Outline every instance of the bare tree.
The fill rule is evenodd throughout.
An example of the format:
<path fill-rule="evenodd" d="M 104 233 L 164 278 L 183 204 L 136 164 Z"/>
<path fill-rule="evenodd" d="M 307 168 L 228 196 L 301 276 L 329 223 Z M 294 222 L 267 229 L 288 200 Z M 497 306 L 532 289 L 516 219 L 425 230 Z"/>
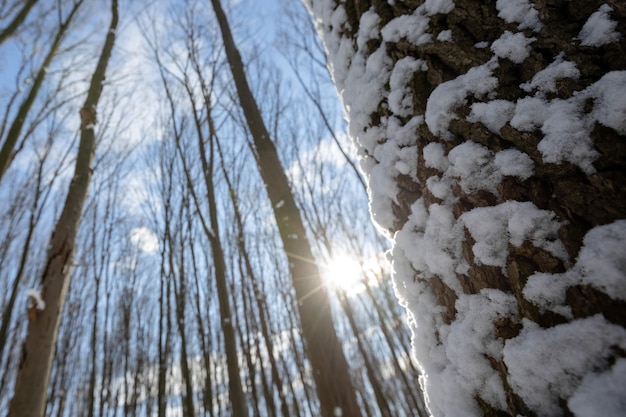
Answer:
<path fill-rule="evenodd" d="M 14 395 L 9 410 L 8 416 L 42 416 L 44 411 L 47 388 L 61 314 L 69 284 L 75 241 L 82 211 L 91 178 L 91 164 L 95 149 L 94 126 L 96 122 L 96 109 L 102 90 L 107 65 L 113 48 L 118 20 L 117 0 L 112 0 L 111 7 L 112 19 L 103 49 L 91 82 L 87 98 L 80 112 L 81 118 L 81 138 L 74 175 L 63 210 L 51 238 L 45 270 L 42 274 L 41 281 L 42 288 L 29 311 L 29 325 L 21 364 L 18 372 Z"/>
<path fill-rule="evenodd" d="M 43 83 L 50 65 L 57 52 L 66 33 L 74 17 L 84 0 L 77 0 L 73 5 L 67 17 L 62 21 L 45 58 L 35 77 L 27 96 L 21 104 L 4 140 L 0 153 L 0 182 L 13 159 L 13 153 L 14 147 L 20 136 L 27 117 Z"/>
<path fill-rule="evenodd" d="M 232 36 L 226 17 L 218 0 L 211 0 L 221 31 L 226 53 L 233 75 L 239 98 L 254 144 L 256 160 L 268 193 L 285 251 L 289 261 L 289 269 L 297 297 L 303 334 L 306 344 L 307 354 L 310 359 L 321 407 L 321 414 L 327 417 L 336 416 L 338 412 L 353 416 L 361 415 L 349 375 L 348 366 L 334 328 L 328 298 L 324 290 L 311 250 L 302 220 L 277 153 L 249 87 L 241 58 Z"/>

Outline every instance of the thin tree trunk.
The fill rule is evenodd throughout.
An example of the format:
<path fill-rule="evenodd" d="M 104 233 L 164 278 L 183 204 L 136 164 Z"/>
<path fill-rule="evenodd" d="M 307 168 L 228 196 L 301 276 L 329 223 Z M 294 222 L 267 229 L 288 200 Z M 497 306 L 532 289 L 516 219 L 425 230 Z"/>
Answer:
<path fill-rule="evenodd" d="M 363 359 L 367 375 L 373 390 L 378 408 L 383 417 L 391 417 L 393 416 L 386 397 L 379 380 L 380 376 L 371 362 L 369 355 L 370 350 L 366 347 L 361 339 L 359 330 L 354 315 L 352 308 L 347 297 L 343 291 L 339 295 L 341 304 L 355 337 L 358 349 Z"/>
<path fill-rule="evenodd" d="M 194 417 L 195 415 L 193 400 L 193 390 L 190 370 L 188 362 L 187 343 L 187 337 L 185 329 L 185 317 L 187 296 L 186 283 L 186 275 L 185 262 L 183 248 L 185 248 L 184 237 L 181 232 L 179 244 L 180 246 L 179 285 L 178 290 L 174 282 L 174 292 L 176 303 L 176 313 L 181 345 L 180 350 L 180 362 L 181 374 L 185 388 L 185 393 L 182 395 L 183 399 L 183 416 L 190 417 Z M 188 243 L 193 246 L 193 241 Z M 181 218 L 183 208 L 181 206 Z"/>
<path fill-rule="evenodd" d="M 18 270 L 14 279 L 9 300 L 2 313 L 2 323 L 0 326 L 0 359 L 3 356 L 4 350 L 7 345 L 6 340 L 7 332 L 11 321 L 14 305 L 17 298 L 18 290 L 26 269 L 30 252 L 30 247 L 32 238 L 41 213 L 40 209 L 38 209 L 41 192 L 41 183 L 43 167 L 43 162 L 38 166 L 37 177 L 37 182 L 34 199 L 29 221 L 29 226 L 26 238 L 23 247 Z M 0 392 L 4 385 L 4 375 L 0 383 Z"/>
<path fill-rule="evenodd" d="M 239 370 L 237 348 L 232 315 L 228 295 L 228 289 L 226 277 L 226 266 L 222 247 L 219 236 L 219 226 L 217 216 L 217 210 L 214 187 L 212 178 L 214 155 L 213 145 L 215 129 L 212 125 L 212 119 L 209 114 L 210 132 L 210 149 L 209 160 L 207 161 L 203 141 L 198 130 L 198 141 L 200 148 L 200 153 L 209 206 L 210 225 L 213 235 L 208 237 L 211 244 L 220 309 L 222 332 L 224 336 L 229 382 L 229 393 L 233 411 L 233 415 L 240 417 L 248 417 L 248 409 L 245 396 L 243 392 Z M 196 117 L 196 127 L 199 128 L 198 121 Z M 197 117 L 197 112 L 193 115 Z"/>
<path fill-rule="evenodd" d="M 62 40 L 66 33 L 73 18 L 84 0 L 79 0 L 73 7 L 65 21 L 60 25 L 59 29 L 45 58 L 35 77 L 31 88 L 26 98 L 21 104 L 8 132 L 0 151 L 0 183 L 13 158 L 13 150 L 19 138 L 26 119 L 39 92 L 47 73 L 48 68 L 57 52 Z"/>
<path fill-rule="evenodd" d="M 244 225 L 235 192 L 229 193 L 234 212 L 237 229 L 237 240 L 240 252 L 243 258 L 245 269 L 245 276 L 251 281 L 258 311 L 258 317 L 260 321 L 261 329 L 269 359 L 271 368 L 272 381 L 276 387 L 277 393 L 281 402 L 281 411 L 284 417 L 288 417 L 289 414 L 288 405 L 283 392 L 283 386 L 274 355 L 274 351 L 272 337 L 264 312 L 264 299 L 260 295 L 260 291 L 258 287 L 258 282 L 252 266 L 246 245 L 244 235 Z M 220 159 L 222 172 L 229 190 L 235 190 L 226 169 L 219 139 L 217 136 L 215 142 Z M 274 400 L 270 396 L 268 405 L 272 414 L 276 414 Z M 206 94 L 205 97 L 210 97 Z"/>
<path fill-rule="evenodd" d="M 0 45 L 10 37 L 12 36 L 19 26 L 23 23 L 30 12 L 32 8 L 37 2 L 39 0 L 27 0 L 20 11 L 16 14 L 14 18 L 5 28 L 0 31 Z"/>
<path fill-rule="evenodd" d="M 271 202 L 283 245 L 288 258 L 290 273 L 297 297 L 303 336 L 305 340 L 307 354 L 310 360 L 321 407 L 321 414 L 326 417 L 335 417 L 339 414 L 356 417 L 361 415 L 349 373 L 349 368 L 333 325 L 329 301 L 312 254 L 303 223 L 274 144 L 271 140 L 255 100 L 250 90 L 239 52 L 235 44 L 225 15 L 219 0 L 211 0 L 221 31 L 227 56 L 243 112 L 253 139 L 257 163 Z"/>
<path fill-rule="evenodd" d="M 44 415 L 47 389 L 58 332 L 61 314 L 69 285 L 75 243 L 81 216 L 91 177 L 91 165 L 95 149 L 94 125 L 96 121 L 96 109 L 101 93 L 107 65 L 113 48 L 118 20 L 118 7 L 117 0 L 112 0 L 111 6 L 112 20 L 100 58 L 92 78 L 87 98 L 81 111 L 81 135 L 75 170 L 69 189 L 63 210 L 52 234 L 46 263 L 41 280 L 41 296 L 46 306 L 33 305 L 29 310 L 29 321 L 27 337 L 23 347 L 23 355 L 18 372 L 14 395 L 10 405 L 8 416 L 12 417 L 27 416 L 35 417 Z"/>
<path fill-rule="evenodd" d="M 389 349 L 392 353 L 391 357 L 395 370 L 407 389 L 407 395 L 410 400 L 410 406 L 416 410 L 421 417 L 426 415 L 425 409 L 426 409 L 421 393 L 417 392 L 417 393 L 410 389 L 412 385 L 409 381 L 406 371 L 402 369 L 398 357 L 395 353 L 394 346 L 395 344 L 390 334 L 386 324 L 388 322 L 383 315 L 384 310 L 383 309 L 378 302 L 369 284 L 366 279 L 364 283 L 368 295 L 373 305 L 377 315 L 377 320 L 373 320 L 371 321 L 380 323 L 380 328 Z M 409 367 L 413 368 L 413 364 L 410 359 L 410 352 L 406 352 L 409 359 Z"/>

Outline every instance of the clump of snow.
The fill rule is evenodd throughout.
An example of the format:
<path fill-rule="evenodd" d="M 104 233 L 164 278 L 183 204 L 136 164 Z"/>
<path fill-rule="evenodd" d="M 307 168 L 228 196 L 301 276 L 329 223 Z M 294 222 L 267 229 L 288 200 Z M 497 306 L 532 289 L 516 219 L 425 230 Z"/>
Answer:
<path fill-rule="evenodd" d="M 334 408 L 333 413 L 334 417 L 342 417 L 343 415 L 343 413 L 342 408 L 337 406 L 337 407 Z"/>
<path fill-rule="evenodd" d="M 41 294 L 38 290 L 32 289 L 28 289 L 26 292 L 27 297 L 31 300 L 32 300 L 37 310 L 44 310 L 45 308 L 45 303 L 42 298 Z"/>
<path fill-rule="evenodd" d="M 532 131 L 542 126 L 546 119 L 548 114 L 549 103 L 540 97 L 525 97 L 518 100 L 515 107 L 514 114 L 510 122 L 511 126 L 516 129 L 522 131 Z"/>
<path fill-rule="evenodd" d="M 524 180 L 531 177 L 533 175 L 534 167 L 534 163 L 528 155 L 516 149 L 508 149 L 497 153 L 496 153 L 494 161 L 495 164 L 503 175 L 508 176 L 515 176 Z"/>
<path fill-rule="evenodd" d="M 505 31 L 501 36 L 501 37 L 493 42 L 491 48 L 495 55 L 501 58 L 505 58 L 515 63 L 521 64 L 530 54 L 530 44 L 536 40 L 536 38 L 528 38 L 521 32 L 515 34 L 509 31 Z"/>
<path fill-rule="evenodd" d="M 626 359 L 619 359 L 608 372 L 600 373 L 591 373 L 586 376 L 578 388 L 568 402 L 568 407 L 576 417 L 583 417 L 596 415 L 606 417 L 623 417 L 626 413 L 626 397 L 624 394 L 624 387 L 626 387 Z"/>
<path fill-rule="evenodd" d="M 445 157 L 443 146 L 437 143 L 431 143 L 424 147 L 423 152 L 426 166 L 438 169 L 443 172 L 443 177 L 433 176 L 427 180 L 428 188 L 434 196 L 449 203 L 453 203 L 455 198 L 452 194 L 452 189 L 457 183 L 465 193 L 471 193 L 481 190 L 486 190 L 495 195 L 499 194 L 497 187 L 503 176 L 515 176 L 525 179 L 532 175 L 534 164 L 528 155 L 516 150 L 505 150 L 495 154 L 486 147 L 471 141 L 467 141 L 455 147 Z"/>
<path fill-rule="evenodd" d="M 488 102 L 481 102 L 473 103 L 471 107 L 471 113 L 466 119 L 471 122 L 479 122 L 486 126 L 490 131 L 497 134 L 504 125 L 512 119 L 515 108 L 515 104 L 505 100 L 493 100 Z"/>
<path fill-rule="evenodd" d="M 427 14 L 430 16 L 437 14 L 446 14 L 452 11 L 455 6 L 453 0 L 426 0 L 424 3 L 424 8 Z"/>
<path fill-rule="evenodd" d="M 496 339 L 494 325 L 497 320 L 504 318 L 514 318 L 517 310 L 517 304 L 514 296 L 495 289 L 484 289 L 478 294 L 469 295 L 461 294 L 455 304 L 457 315 L 456 319 L 449 327 L 442 329 L 441 337 L 445 339 L 445 352 L 450 364 L 444 373 L 453 378 L 447 385 L 461 384 L 468 388 L 463 394 L 469 396 L 464 402 L 470 402 L 475 395 L 480 394 L 481 398 L 497 409 L 506 410 L 506 398 L 501 376 L 491 366 L 487 356 L 497 360 L 502 359 L 502 350 L 504 346 L 502 339 Z"/>
<path fill-rule="evenodd" d="M 485 47 L 489 46 L 489 42 L 483 41 L 479 42 L 474 45 L 475 48 L 482 49 L 487 48 Z"/>
<path fill-rule="evenodd" d="M 358 137 L 357 141 L 365 146 L 371 146 L 372 152 L 368 157 L 361 159 L 361 166 L 368 179 L 370 196 L 370 212 L 377 223 L 383 227 L 390 228 L 394 225 L 395 218 L 388 208 L 392 202 L 397 202 L 398 187 L 395 178 L 400 174 L 411 176 L 416 182 L 417 142 L 416 130 L 423 121 L 422 116 L 416 116 L 403 125 L 401 121 L 395 117 L 382 118 L 380 126 L 370 128 L 363 134 Z M 387 141 L 379 144 L 377 140 L 383 135 L 387 137 Z"/>
<path fill-rule="evenodd" d="M 423 147 L 423 155 L 425 162 L 425 166 L 428 167 L 437 169 L 441 171 L 446 171 L 449 166 L 449 161 L 445 154 L 444 148 L 442 144 L 436 142 L 432 142 Z"/>
<path fill-rule="evenodd" d="M 610 19 L 609 14 L 614 9 L 607 4 L 604 4 L 595 12 L 591 15 L 584 25 L 579 34 L 578 37 L 581 41 L 581 45 L 588 46 L 593 46 L 597 47 L 616 41 L 620 38 L 620 33 L 616 31 L 617 26 L 617 22 Z"/>
<path fill-rule="evenodd" d="M 426 63 L 422 60 L 415 59 L 411 57 L 406 57 L 397 61 L 390 76 L 390 92 L 388 98 L 389 109 L 396 115 L 403 117 L 410 116 L 413 112 L 413 95 L 406 81 L 412 79 L 414 73 L 418 71 L 425 71 L 427 68 Z"/>
<path fill-rule="evenodd" d="M 442 83 L 435 88 L 428 98 L 425 119 L 427 126 L 432 133 L 441 137 L 447 140 L 451 140 L 453 136 L 448 130 L 449 124 L 456 116 L 453 111 L 467 102 L 466 98 L 470 95 L 477 97 L 483 96 L 494 89 L 498 83 L 497 78 L 493 76 L 492 71 L 496 64 L 491 61 L 483 65 L 472 68 L 466 73 L 452 80 Z"/>
<path fill-rule="evenodd" d="M 534 303 L 542 310 L 551 310 L 563 314 L 567 288 L 578 285 L 590 285 L 614 298 L 626 301 L 626 255 L 623 249 L 626 245 L 626 220 L 620 220 L 610 224 L 596 227 L 590 230 L 585 237 L 576 264 L 567 272 L 560 274 L 537 273 L 529 277 L 523 291 L 525 298 Z"/>
<path fill-rule="evenodd" d="M 412 15 L 404 15 L 394 18 L 382 28 L 381 32 L 383 41 L 397 43 L 403 38 L 416 45 L 427 43 L 432 40 L 432 36 L 426 32 L 430 20 L 426 14 L 423 7 L 419 7 Z"/>
<path fill-rule="evenodd" d="M 493 162 L 494 157 L 493 153 L 486 147 L 474 142 L 468 141 L 457 146 L 449 152 L 448 157 L 451 165 L 446 174 L 450 176 L 459 178 L 459 184 L 464 192 L 469 193 L 475 192 L 481 190 L 486 190 L 496 194 L 497 192 L 497 186 L 502 177 L 501 173 Z"/>
<path fill-rule="evenodd" d="M 544 92 L 556 92 L 556 79 L 569 78 L 578 79 L 580 75 L 580 72 L 577 68 L 575 63 L 571 61 L 565 61 L 563 58 L 564 54 L 561 52 L 549 66 L 535 74 L 530 82 L 524 83 L 520 85 L 523 90 L 529 92 L 533 90 Z"/>
<path fill-rule="evenodd" d="M 564 246 L 558 237 L 560 223 L 556 220 L 554 212 L 539 209 L 531 202 L 508 201 L 496 206 L 475 208 L 463 214 L 461 219 L 476 242 L 471 249 L 477 263 L 505 268 L 509 244 L 519 247 L 528 239 L 535 246 L 543 249 L 563 260 L 567 260 L 567 253 Z"/>
<path fill-rule="evenodd" d="M 404 248 L 405 255 L 419 276 L 427 278 L 436 275 L 442 278 L 446 284 L 457 291 L 462 292 L 459 282 L 456 278 L 456 274 L 465 272 L 467 266 L 462 257 L 461 250 L 461 244 L 463 240 L 463 231 L 462 224 L 456 221 L 451 207 L 446 205 L 432 204 L 426 209 L 423 199 L 419 198 L 412 206 L 412 213 L 409 217 L 409 222 L 413 227 L 405 228 L 395 236 L 396 243 Z"/>
<path fill-rule="evenodd" d="M 603 125 L 613 129 L 622 135 L 626 135 L 626 94 L 623 93 L 626 91 L 626 71 L 614 71 L 608 73 L 587 89 L 590 97 L 594 99 L 594 107 L 590 117 L 596 120 Z"/>
<path fill-rule="evenodd" d="M 567 99 L 559 99 L 547 100 L 541 90 L 548 91 L 553 87 L 554 77 L 569 67 L 569 74 L 574 74 L 570 65 L 558 60 L 543 71 L 537 80 L 533 79 L 526 87 L 531 88 L 537 87 L 539 91 L 532 97 L 525 97 L 517 101 L 512 119 L 510 121 L 511 126 L 519 130 L 528 131 L 540 128 L 544 136 L 538 146 L 544 161 L 550 163 L 560 163 L 567 161 L 580 167 L 585 173 L 590 174 L 596 172 L 593 163 L 599 154 L 594 147 L 591 135 L 596 122 L 613 129 L 622 135 L 626 134 L 626 95 L 621 93 L 626 87 L 626 71 L 615 71 L 607 73 L 598 81 Z M 589 114 L 584 111 L 587 100 L 593 100 L 593 109 Z"/>
<path fill-rule="evenodd" d="M 583 102 L 575 97 L 567 100 L 555 99 L 548 105 L 548 114 L 541 128 L 544 137 L 536 148 L 541 152 L 544 161 L 550 163 L 559 163 L 566 161 L 579 166 L 585 173 L 590 174 L 594 172 L 593 162 L 599 155 L 595 149 L 590 134 L 593 126 L 589 118 L 583 116 Z"/>
<path fill-rule="evenodd" d="M 452 31 L 450 30 L 444 30 L 439 33 L 436 39 L 439 41 L 446 41 L 451 42 L 452 40 Z"/>
<path fill-rule="evenodd" d="M 626 350 L 626 330 L 620 326 L 609 323 L 602 315 L 576 320 L 547 329 L 541 328 L 534 322 L 524 319 L 523 328 L 519 336 L 506 341 L 503 351 L 504 359 L 509 374 L 508 383 L 530 409 L 539 415 L 550 417 L 563 415 L 558 400 L 568 398 L 575 393 L 585 377 L 595 371 L 608 368 L 614 346 Z"/>
<path fill-rule="evenodd" d="M 364 48 L 369 40 L 377 38 L 379 35 L 379 31 L 378 27 L 380 22 L 380 16 L 372 10 L 367 10 L 361 17 L 359 24 L 359 31 L 357 35 L 357 46 L 359 49 Z"/>
<path fill-rule="evenodd" d="M 524 29 L 529 28 L 536 32 L 540 31 L 542 27 L 539 17 L 538 12 L 534 7 L 534 5 L 527 0 L 497 0 L 496 7 L 499 12 L 498 16 L 509 23 L 519 23 L 518 29 Z"/>

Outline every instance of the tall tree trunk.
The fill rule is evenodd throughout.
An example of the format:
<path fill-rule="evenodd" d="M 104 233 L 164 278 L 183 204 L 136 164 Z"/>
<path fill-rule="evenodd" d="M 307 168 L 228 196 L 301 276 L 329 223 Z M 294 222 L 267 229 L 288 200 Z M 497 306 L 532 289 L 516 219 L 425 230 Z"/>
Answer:
<path fill-rule="evenodd" d="M 41 280 L 41 290 L 40 295 L 45 305 L 40 305 L 35 301 L 28 314 L 28 332 L 24 343 L 22 360 L 18 371 L 14 395 L 10 405 L 8 416 L 12 417 L 25 416 L 42 416 L 45 409 L 47 389 L 61 315 L 67 292 L 73 260 L 74 248 L 82 211 L 91 178 L 91 164 L 95 149 L 95 141 L 94 126 L 96 122 L 96 109 L 101 93 L 107 65 L 113 48 L 118 20 L 118 9 L 117 0 L 112 0 L 111 6 L 112 20 L 101 55 L 91 81 L 87 98 L 81 111 L 81 135 L 75 170 L 68 192 L 64 207 L 51 238 L 47 258 Z"/>
<path fill-rule="evenodd" d="M 339 294 L 341 306 L 347 318 L 356 341 L 357 346 L 362 358 L 370 384 L 374 393 L 379 413 L 384 417 L 392 417 L 392 413 L 381 384 L 381 375 L 376 369 L 370 358 L 370 354 L 371 350 L 366 347 L 355 319 L 353 310 L 348 298 L 343 290 Z"/>
<path fill-rule="evenodd" d="M 348 365 L 333 325 L 329 301 L 317 268 L 300 214 L 275 147 L 270 137 L 255 100 L 250 90 L 240 55 L 232 37 L 231 31 L 219 0 L 211 0 L 221 31 L 227 58 L 232 72 L 241 106 L 253 139 L 256 161 L 268 193 L 288 261 L 290 273 L 298 301 L 298 307 L 307 354 L 310 360 L 323 417 L 335 417 L 342 412 L 344 416 L 360 416 L 360 411 L 350 377 Z"/>
<path fill-rule="evenodd" d="M 229 384 L 229 394 L 232 407 L 233 415 L 244 417 L 248 416 L 248 406 L 245 395 L 243 392 L 239 368 L 238 355 L 235 333 L 233 326 L 234 318 L 231 311 L 226 273 L 226 265 L 223 250 L 220 239 L 215 192 L 213 182 L 214 148 L 214 137 L 215 131 L 212 125 L 212 119 L 209 113 L 210 132 L 209 137 L 209 160 L 207 161 L 203 140 L 198 129 L 198 140 L 203 171 L 203 177 L 206 185 L 209 210 L 210 224 L 212 235 L 208 236 L 212 250 L 217 290 L 220 309 L 221 323 L 226 353 Z"/>
<path fill-rule="evenodd" d="M 482 2 L 473 0 L 396 2 L 353 0 L 304 0 L 315 18 L 328 51 L 329 67 L 350 119 L 350 132 L 363 157 L 361 163 L 369 182 L 372 217 L 394 237 L 393 259 L 395 291 L 408 312 L 413 331 L 414 353 L 425 372 L 428 406 L 433 415 L 600 415 L 610 402 L 618 415 L 625 411 L 619 394 L 594 397 L 623 376 L 626 341 L 626 252 L 626 188 L 626 104 L 620 95 L 626 90 L 626 9 L 621 1 Z"/>
<path fill-rule="evenodd" d="M 265 316 L 266 307 L 264 298 L 261 294 L 257 277 L 253 269 L 252 265 L 246 244 L 244 233 L 244 225 L 237 198 L 237 192 L 229 193 L 236 223 L 237 237 L 237 245 L 245 266 L 242 276 L 249 280 L 252 285 L 253 296 L 256 302 L 258 318 L 260 322 L 261 330 L 268 355 L 272 380 L 276 388 L 281 404 L 281 412 L 284 417 L 288 417 L 289 414 L 288 405 L 283 392 L 283 384 L 280 377 L 274 354 L 274 350 L 271 332 Z M 229 190 L 235 190 L 234 186 L 227 172 L 219 139 L 216 137 L 215 143 L 220 159 L 220 166 L 226 183 Z M 269 397 L 266 401 L 268 401 L 268 413 L 276 415 L 276 408 L 273 398 Z"/>
<path fill-rule="evenodd" d="M 183 249 L 186 247 L 184 236 L 180 232 L 179 245 L 179 257 L 178 261 L 179 279 L 178 289 L 174 281 L 174 294 L 176 302 L 176 312 L 177 324 L 180 335 L 180 362 L 181 376 L 186 390 L 182 393 L 183 407 L 183 416 L 188 417 L 195 417 L 194 396 L 194 392 L 191 372 L 188 362 L 188 357 L 186 325 L 187 287 L 187 275 L 185 265 L 185 254 Z M 183 207 L 180 207 L 181 212 L 180 217 L 183 217 Z M 188 243 L 193 246 L 193 241 Z M 180 224 L 182 228 L 182 218 Z"/>

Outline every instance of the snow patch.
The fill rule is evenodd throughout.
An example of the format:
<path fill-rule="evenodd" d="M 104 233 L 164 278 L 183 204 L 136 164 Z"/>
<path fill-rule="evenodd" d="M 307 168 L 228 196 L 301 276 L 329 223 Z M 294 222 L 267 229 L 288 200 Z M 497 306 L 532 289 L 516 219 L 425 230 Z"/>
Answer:
<path fill-rule="evenodd" d="M 454 113 L 455 109 L 465 104 L 467 96 L 472 95 L 476 97 L 482 96 L 493 90 L 497 86 L 498 82 L 497 78 L 493 76 L 492 70 L 495 67 L 494 62 L 491 61 L 483 65 L 472 68 L 466 73 L 452 80 L 442 83 L 435 88 L 428 98 L 425 116 L 426 123 L 430 131 L 434 134 L 440 136 L 446 140 L 450 140 L 454 137 L 448 130 L 451 121 L 457 117 Z"/>
<path fill-rule="evenodd" d="M 513 33 L 509 31 L 505 31 L 501 36 L 501 37 L 493 42 L 491 48 L 495 55 L 499 57 L 508 59 L 514 63 L 520 64 L 529 56 L 531 48 L 530 49 L 530 44 L 536 40 L 536 38 L 528 38 L 522 33 Z"/>
<path fill-rule="evenodd" d="M 586 90 L 590 97 L 594 99 L 594 107 L 590 117 L 605 126 L 613 129 L 622 135 L 626 135 L 626 93 L 626 71 L 614 71 L 608 73 Z"/>
<path fill-rule="evenodd" d="M 572 286 L 583 285 L 589 285 L 609 295 L 613 298 L 626 301 L 626 254 L 623 249 L 626 245 L 626 220 L 620 220 L 613 223 L 593 228 L 586 235 L 575 265 L 565 273 L 559 274 L 537 273 L 529 277 L 523 291 L 525 298 L 534 303 L 543 311 L 548 310 L 563 314 L 567 289 Z"/>
<path fill-rule="evenodd" d="M 390 92 L 388 98 L 389 109 L 396 115 L 402 117 L 406 117 L 412 115 L 414 111 L 413 106 L 413 94 L 407 81 L 413 78 L 413 74 L 418 71 L 425 71 L 427 68 L 425 61 L 410 57 L 406 57 L 397 61 L 391 73 L 390 80 Z"/>
<path fill-rule="evenodd" d="M 446 14 L 452 11 L 455 6 L 453 0 L 426 0 L 424 3 L 424 8 L 427 14 L 430 16 L 437 14 Z"/>
<path fill-rule="evenodd" d="M 452 42 L 452 31 L 450 30 L 444 30 L 439 33 L 436 39 L 443 42 L 443 41 Z"/>
<path fill-rule="evenodd" d="M 404 15 L 394 18 L 382 28 L 381 32 L 383 41 L 396 43 L 404 39 L 416 45 L 424 44 L 432 41 L 432 36 L 426 32 L 430 20 L 423 7 L 418 7 L 412 15 Z"/>
<path fill-rule="evenodd" d="M 519 23 L 518 29 L 524 29 L 529 28 L 536 32 L 540 31 L 542 27 L 537 10 L 535 9 L 533 4 L 526 0 L 497 0 L 496 7 L 499 12 L 498 16 L 509 23 Z"/>
<path fill-rule="evenodd" d="M 619 359 L 608 372 L 600 373 L 591 373 L 586 376 L 578 388 L 568 402 L 568 407 L 576 417 L 583 417 L 596 415 L 606 417 L 623 417 L 626 413 L 626 397 L 623 390 L 626 385 L 626 359 Z"/>
<path fill-rule="evenodd" d="M 27 297 L 31 300 L 32 300 L 37 310 L 44 310 L 46 305 L 39 291 L 34 289 L 28 289 L 26 292 Z"/>
<path fill-rule="evenodd" d="M 451 163 L 451 166 L 445 175 L 459 178 L 459 184 L 464 192 L 471 193 L 481 190 L 487 190 L 497 195 L 497 186 L 501 180 L 502 176 L 497 167 L 493 164 L 494 154 L 485 146 L 469 141 L 461 144 L 452 149 L 448 154 L 448 158 Z"/>
<path fill-rule="evenodd" d="M 496 153 L 494 161 L 495 164 L 503 175 L 508 176 L 515 176 L 523 180 L 530 178 L 533 174 L 534 170 L 534 163 L 528 155 L 516 149 L 508 149 L 497 153 Z"/>
<path fill-rule="evenodd" d="M 395 244 L 404 248 L 405 256 L 417 273 L 417 277 L 429 278 L 435 275 L 441 277 L 446 284 L 457 291 L 462 292 L 459 282 L 456 278 L 456 273 L 462 273 L 467 270 L 467 266 L 462 257 L 462 252 L 461 244 L 464 238 L 462 224 L 457 222 L 450 206 L 445 205 L 433 204 L 426 208 L 421 197 L 411 206 L 412 212 L 408 220 L 409 227 L 405 227 L 395 235 Z"/>
<path fill-rule="evenodd" d="M 510 121 L 513 116 L 515 108 L 515 104 L 505 100 L 493 100 L 488 102 L 478 102 L 472 104 L 470 114 L 467 118 L 468 121 L 473 122 L 480 122 L 493 133 L 498 134 L 500 130 L 506 123 Z"/>
<path fill-rule="evenodd" d="M 535 74 L 530 82 L 524 83 L 520 85 L 523 90 L 529 92 L 533 90 L 544 92 L 556 92 L 556 80 L 564 78 L 569 78 L 578 79 L 580 75 L 575 63 L 571 61 L 566 61 L 563 59 L 564 53 L 560 53 L 549 66 Z"/>
<path fill-rule="evenodd" d="M 534 322 L 524 319 L 523 328 L 519 336 L 506 341 L 503 351 L 504 358 L 509 374 L 508 382 L 513 389 L 530 409 L 539 415 L 549 417 L 563 415 L 559 403 L 559 399 L 568 398 L 574 394 L 585 377 L 602 369 L 606 369 L 614 347 L 626 348 L 626 329 L 610 323 L 599 314 L 588 318 L 576 320 L 547 329 L 541 328 Z M 604 388 L 594 384 L 595 390 Z M 603 415 L 594 413 L 591 415 Z"/>
<path fill-rule="evenodd" d="M 584 25 L 579 34 L 578 37 L 581 41 L 581 45 L 598 47 L 616 41 L 621 37 L 620 33 L 616 31 L 617 26 L 617 22 L 610 19 L 609 14 L 614 9 L 607 4 L 604 4 L 595 12 L 591 15 Z"/>
<path fill-rule="evenodd" d="M 443 172 L 446 171 L 450 164 L 448 158 L 446 157 L 444 148 L 442 144 L 436 142 L 432 142 L 423 147 L 422 151 L 425 162 L 425 166 L 428 167 L 437 169 Z"/>
<path fill-rule="evenodd" d="M 506 397 L 501 377 L 497 371 L 493 369 L 487 356 L 501 361 L 504 344 L 503 339 L 496 339 L 494 323 L 503 318 L 514 318 L 517 310 L 517 304 L 514 296 L 495 289 L 483 289 L 480 294 L 470 295 L 461 294 L 455 305 L 457 313 L 455 321 L 442 333 L 447 333 L 447 339 L 444 343 L 446 355 L 451 364 L 445 372 L 454 378 L 446 382 L 451 386 L 459 383 L 467 387 L 464 403 L 471 403 L 475 395 L 479 395 L 492 406 L 500 410 L 507 410 Z"/>
<path fill-rule="evenodd" d="M 615 71 L 607 73 L 599 80 L 585 89 L 576 93 L 569 99 L 546 100 L 541 90 L 548 91 L 552 88 L 555 74 L 562 74 L 569 66 L 569 74 L 574 74 L 572 67 L 558 60 L 540 73 L 538 80 L 533 79 L 526 87 L 539 89 L 535 96 L 523 98 L 517 101 L 512 119 L 510 121 L 512 127 L 522 131 L 530 131 L 540 128 L 544 136 L 537 146 L 545 162 L 558 164 L 565 161 L 577 165 L 588 175 L 596 172 L 593 163 L 599 154 L 594 147 L 591 135 L 596 122 L 613 129 L 622 135 L 626 134 L 626 96 L 622 93 L 626 88 L 626 71 Z M 589 99 L 593 101 L 593 110 L 589 113 L 585 113 L 585 105 Z"/>
<path fill-rule="evenodd" d="M 556 220 L 553 212 L 539 209 L 531 202 L 508 201 L 496 206 L 475 208 L 463 214 L 460 218 L 476 242 L 472 247 L 472 251 L 478 264 L 482 264 L 501 267 L 505 270 L 509 244 L 519 248 L 527 240 L 531 241 L 534 246 L 545 250 L 554 256 L 563 260 L 567 260 L 567 253 L 564 246 L 558 237 L 558 231 L 561 224 Z"/>

